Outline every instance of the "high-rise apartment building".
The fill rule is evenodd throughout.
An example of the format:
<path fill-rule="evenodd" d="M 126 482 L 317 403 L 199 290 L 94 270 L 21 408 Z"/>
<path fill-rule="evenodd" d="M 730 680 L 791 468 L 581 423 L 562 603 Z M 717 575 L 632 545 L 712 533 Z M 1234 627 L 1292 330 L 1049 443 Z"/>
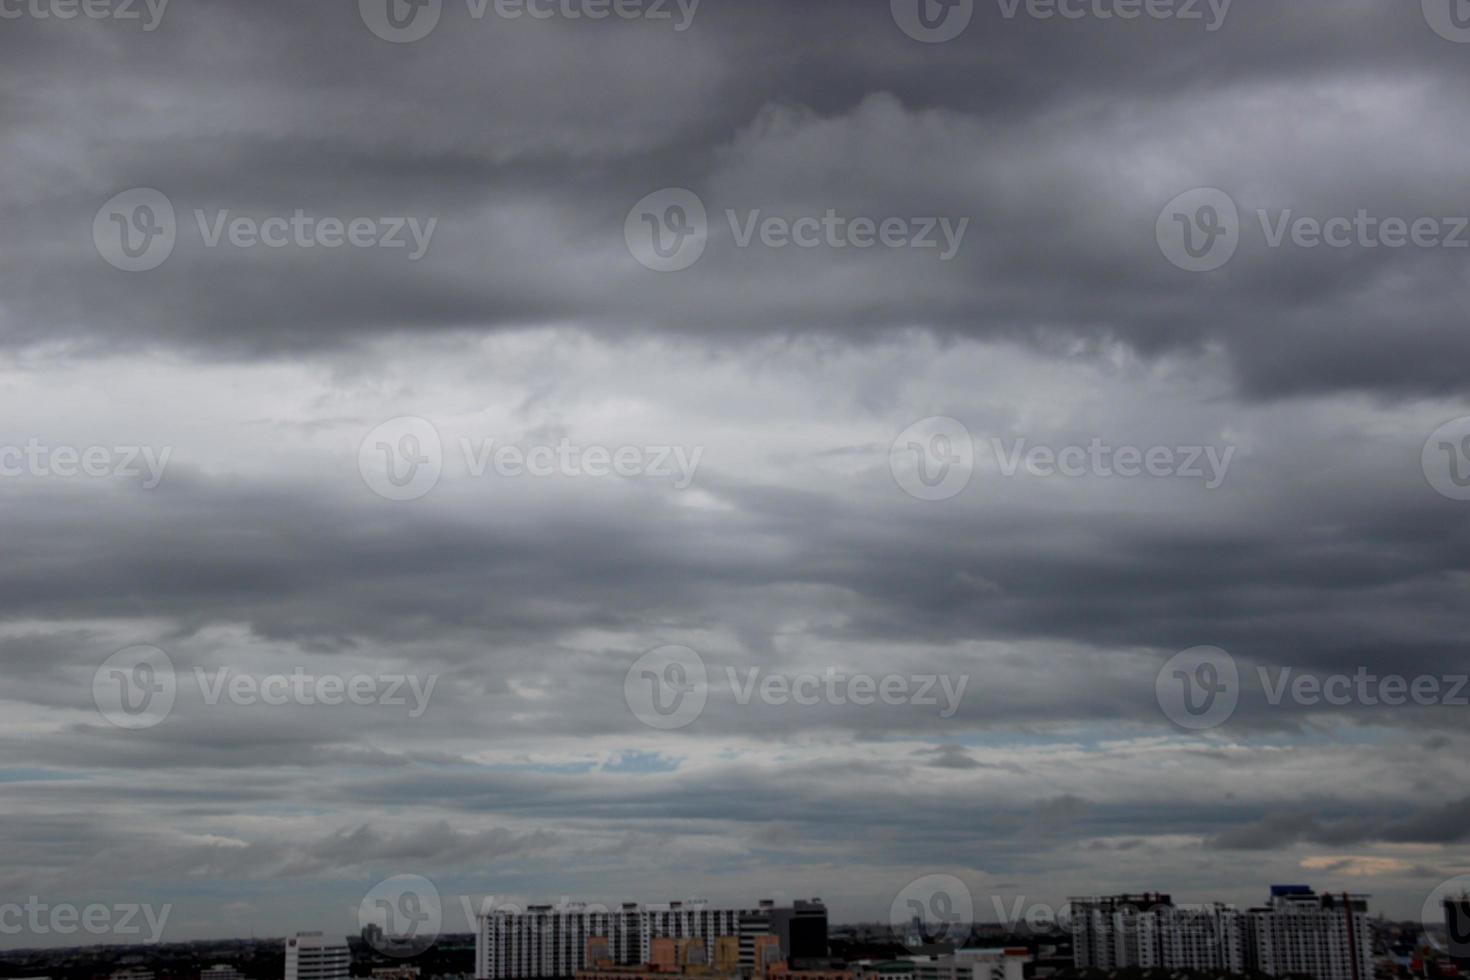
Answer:
<path fill-rule="evenodd" d="M 528 980 L 571 976 L 593 963 L 588 958 L 589 942 L 610 966 L 628 966 L 652 963 L 654 939 L 699 940 L 703 948 L 695 955 L 686 946 L 681 949 L 682 956 L 697 955 L 699 963 L 712 965 L 738 951 L 739 971 L 748 978 L 756 971 L 757 937 L 777 934 L 783 959 L 791 957 L 793 950 L 805 956 L 822 957 L 826 952 L 826 909 L 817 899 L 788 908 L 777 909 L 773 902 L 763 901 L 753 908 L 718 908 L 701 901 L 646 905 L 627 903 L 615 910 L 581 903 L 530 906 L 525 909 L 497 909 L 477 916 L 475 976 L 480 980 Z M 718 943 L 721 937 L 735 941 L 736 947 Z"/>
<path fill-rule="evenodd" d="M 1322 980 L 1373 980 L 1372 941 L 1365 895 L 1317 895 L 1307 886 L 1273 886 L 1269 906 L 1249 910 L 1252 965 L 1261 971 L 1276 976 L 1288 973 L 1303 973 Z"/>
<path fill-rule="evenodd" d="M 289 937 L 286 942 L 284 980 L 348 980 L 351 958 L 350 950 L 345 941 L 329 941 L 319 932 L 302 932 Z"/>
<path fill-rule="evenodd" d="M 1151 916 L 1155 909 L 1173 906 L 1169 895 L 1153 893 L 1140 894 L 1069 899 L 1073 938 L 1074 960 L 1079 967 L 1096 967 L 1109 970 L 1127 966 L 1143 966 L 1145 959 L 1156 959 L 1149 947 L 1140 948 L 1140 919 Z M 1148 929 L 1149 943 L 1157 934 L 1157 927 Z"/>
<path fill-rule="evenodd" d="M 1269 905 L 1242 912 L 1226 904 L 1174 905 L 1169 896 L 1154 894 L 1075 899 L 1070 903 L 1075 965 L 1113 970 L 1122 967 L 1241 971 L 1252 969 L 1276 976 L 1297 972 L 1322 980 L 1374 980 L 1365 895 L 1318 895 L 1306 886 L 1273 886 Z"/>
<path fill-rule="evenodd" d="M 1240 973 L 1245 970 L 1249 951 L 1248 920 L 1232 906 L 1217 903 L 1160 906 L 1140 918 L 1139 966 L 1160 967 L 1171 970 L 1220 970 Z"/>

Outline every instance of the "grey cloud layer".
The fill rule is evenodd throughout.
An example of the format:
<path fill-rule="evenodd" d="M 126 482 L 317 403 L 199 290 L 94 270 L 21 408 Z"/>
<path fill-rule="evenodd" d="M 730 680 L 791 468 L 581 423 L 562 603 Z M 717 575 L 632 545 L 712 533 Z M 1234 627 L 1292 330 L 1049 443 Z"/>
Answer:
<path fill-rule="evenodd" d="M 1287 877 L 1328 856 L 1323 881 L 1372 869 L 1390 907 L 1411 910 L 1430 868 L 1454 868 L 1465 742 L 1462 708 L 1270 704 L 1255 668 L 1445 675 L 1461 669 L 1463 521 L 1418 472 L 1418 443 L 1451 407 L 1429 402 L 1406 411 L 1346 398 L 1302 399 L 1292 412 L 1227 395 L 1224 357 L 1181 358 L 1162 368 L 1115 349 L 1060 358 L 1005 344 L 750 342 L 724 352 L 661 340 L 597 342 L 581 331 L 540 329 L 486 339 L 381 343 L 365 355 L 296 365 L 38 358 L 4 376 L 9 441 L 35 429 L 22 407 L 46 389 L 51 441 L 151 437 L 175 452 L 164 482 L 16 480 L 0 486 L 9 513 L 0 646 L 11 680 L 0 738 L 11 841 L 30 839 L 59 810 L 125 820 L 153 875 L 128 870 L 95 820 L 71 818 L 10 874 L 17 887 L 51 891 L 93 882 L 165 899 L 192 868 L 220 894 L 198 906 L 198 934 L 212 934 L 224 905 L 253 901 L 260 928 L 285 928 L 290 914 L 336 929 L 351 919 L 317 918 L 389 873 L 424 873 L 463 893 L 590 894 L 678 891 L 676 867 L 703 866 L 713 893 L 819 886 L 869 918 L 913 875 L 958 868 L 982 891 L 998 876 L 1062 898 L 1077 880 L 1143 886 L 1126 854 L 1143 846 L 1182 888 L 1252 899 L 1229 854 L 1248 847 Z M 378 418 L 407 413 L 434 418 L 444 439 L 663 441 L 705 449 L 696 485 L 685 492 L 655 481 L 480 477 L 452 465 L 429 497 L 401 503 L 375 497 L 357 471 L 357 445 Z M 982 452 L 971 491 L 947 502 L 914 501 L 893 482 L 886 444 L 915 417 L 941 409 L 967 421 L 978 440 L 1237 445 L 1231 477 L 1215 492 L 1188 481 L 1014 478 Z M 316 673 L 414 673 L 438 678 L 429 711 L 206 703 L 192 672 L 286 673 L 297 667 Z M 753 667 L 764 675 L 930 673 L 969 679 L 953 717 L 920 706 L 742 703 L 734 689 Z M 1170 653 L 1204 642 L 1229 648 L 1245 671 L 1241 707 L 1215 737 L 1180 735 L 1155 703 L 1154 674 Z M 185 682 L 167 721 L 138 733 L 109 727 L 92 706 L 92 674 L 108 653 L 137 642 L 166 648 Z M 686 731 L 645 728 L 624 701 L 624 677 L 639 652 L 670 641 L 699 649 L 713 679 L 708 708 Z M 1303 787 L 1300 767 L 1329 775 Z"/>

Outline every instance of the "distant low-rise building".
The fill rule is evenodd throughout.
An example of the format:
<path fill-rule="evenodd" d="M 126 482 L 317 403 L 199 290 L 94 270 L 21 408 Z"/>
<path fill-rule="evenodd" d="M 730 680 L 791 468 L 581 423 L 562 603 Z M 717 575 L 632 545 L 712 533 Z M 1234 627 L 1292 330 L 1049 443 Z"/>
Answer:
<path fill-rule="evenodd" d="M 712 963 L 706 942 L 700 937 L 658 937 L 651 940 L 649 962 L 635 965 L 617 964 L 611 961 L 605 937 L 593 937 L 588 940 L 587 959 L 589 965 L 575 973 L 575 980 L 675 980 L 686 977 L 702 980 L 741 980 L 739 965 L 739 943 L 737 937 L 717 937 L 714 945 L 715 955 Z"/>
<path fill-rule="evenodd" d="M 348 980 L 351 961 L 351 953 L 345 941 L 333 941 L 326 939 L 320 931 L 298 933 L 286 939 L 284 980 Z"/>
<path fill-rule="evenodd" d="M 774 965 L 766 971 L 767 980 L 857 980 L 856 974 L 851 970 L 834 966 L 820 967 L 804 967 L 800 969 L 792 969 L 783 961 Z"/>
<path fill-rule="evenodd" d="M 151 969 L 137 966 L 129 966 L 115 971 L 110 974 L 110 980 L 154 980 L 155 974 Z"/>
<path fill-rule="evenodd" d="M 748 972 L 742 969 L 742 944 L 739 936 L 717 936 L 712 943 L 701 937 L 656 937 L 650 940 L 648 963 L 633 965 L 616 964 L 611 960 L 608 943 L 604 937 L 591 937 L 587 943 L 586 958 L 588 966 L 576 972 L 574 980 L 860 980 L 857 974 L 842 964 L 824 960 L 807 960 L 803 966 L 793 968 L 782 955 L 782 941 L 775 933 L 753 936 L 749 947 L 754 966 Z"/>
<path fill-rule="evenodd" d="M 372 980 L 418 980 L 421 971 L 419 967 L 402 964 L 401 965 L 372 968 L 371 973 Z"/>
<path fill-rule="evenodd" d="M 216 964 L 200 971 L 200 980 L 246 980 L 243 974 L 235 966 L 227 964 Z"/>
<path fill-rule="evenodd" d="M 1030 960 L 1030 950 L 1018 948 L 962 948 L 951 954 L 908 958 L 914 963 L 914 980 L 1023 980 L 1024 964 Z"/>
<path fill-rule="evenodd" d="M 910 980 L 914 975 L 914 964 L 910 959 L 902 960 L 862 960 L 850 965 L 858 980 Z"/>

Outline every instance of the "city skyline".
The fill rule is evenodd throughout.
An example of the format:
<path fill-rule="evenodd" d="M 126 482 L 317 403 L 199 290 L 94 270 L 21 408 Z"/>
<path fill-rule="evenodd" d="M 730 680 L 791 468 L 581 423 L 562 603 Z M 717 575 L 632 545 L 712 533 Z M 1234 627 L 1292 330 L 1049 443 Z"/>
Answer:
<path fill-rule="evenodd" d="M 1227 908 L 1243 913 L 1268 909 L 1277 901 L 1278 891 L 1289 893 L 1305 888 L 1315 901 L 1318 894 L 1306 886 L 1262 885 L 1257 895 L 1245 902 L 1165 891 L 1161 888 L 1111 895 L 1096 891 L 1057 898 L 1018 894 L 975 894 L 955 876 L 939 872 L 910 881 L 891 897 L 885 914 L 867 918 L 832 914 L 832 905 L 820 896 L 772 897 L 776 892 L 724 903 L 703 897 L 667 898 L 655 901 L 629 900 L 626 896 L 609 901 L 569 895 L 516 898 L 488 895 L 452 895 L 440 892 L 434 882 L 414 874 L 397 875 L 375 884 L 334 927 L 308 917 L 277 935 L 251 928 L 250 941 L 286 938 L 295 935 L 325 936 L 327 940 L 374 936 L 389 947 L 405 935 L 418 943 L 395 948 L 392 958 L 410 958 L 432 946 L 439 937 L 476 935 L 488 916 L 599 916 L 615 920 L 619 915 L 716 912 L 759 909 L 786 913 L 810 904 L 821 910 L 829 929 L 872 928 L 889 931 L 895 943 L 905 944 L 915 909 L 924 908 L 924 926 L 938 926 L 943 942 L 955 944 L 973 930 L 1029 935 L 1074 934 L 1080 911 L 1101 900 L 1139 912 L 1160 901 L 1184 912 Z M 1375 920 L 1418 921 L 1431 928 L 1440 927 L 1441 903 L 1462 893 L 1446 881 L 1424 902 L 1418 914 L 1396 917 L 1371 902 L 1373 896 L 1325 891 L 1319 894 L 1328 900 L 1348 894 L 1371 903 L 1366 913 Z M 154 908 L 139 911 L 136 918 L 155 932 L 133 941 L 142 946 L 184 942 L 245 940 L 244 933 L 197 936 L 170 934 L 166 928 L 173 914 L 172 904 L 166 904 L 160 916 Z M 41 943 L 34 947 L 0 945 L 4 949 L 131 945 L 130 941 L 110 933 L 106 941 Z M 0 918 L 8 926 L 20 918 L 10 913 L 11 901 Z M 407 930 L 383 929 L 383 921 L 408 923 Z M 50 909 L 42 906 L 37 917 L 44 922 Z"/>

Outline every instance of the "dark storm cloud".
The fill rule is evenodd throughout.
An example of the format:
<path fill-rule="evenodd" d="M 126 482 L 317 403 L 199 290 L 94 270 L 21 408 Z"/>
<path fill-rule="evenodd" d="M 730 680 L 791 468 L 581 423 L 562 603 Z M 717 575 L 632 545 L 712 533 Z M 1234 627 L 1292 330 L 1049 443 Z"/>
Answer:
<path fill-rule="evenodd" d="M 646 328 L 732 338 L 773 330 L 865 337 L 915 325 L 956 335 L 1123 340 L 1146 352 L 1224 345 L 1253 395 L 1348 389 L 1403 393 L 1464 390 L 1464 253 L 1440 249 L 1265 249 L 1253 209 L 1291 207 L 1299 214 L 1445 217 L 1465 211 L 1464 151 L 1446 136 L 1466 123 L 1458 92 L 1470 72 L 1463 50 L 1433 34 L 1415 4 L 1236 2 L 1218 31 L 1183 21 L 1036 20 L 981 1 L 970 29 L 947 45 L 918 45 L 896 28 L 886 3 L 706 3 L 683 32 L 666 23 L 470 20 L 462 4 L 446 3 L 443 26 L 418 44 L 386 44 L 368 32 L 353 5 L 175 3 L 151 34 L 110 22 L 9 21 L 4 38 L 6 150 L 20 176 L 0 198 L 5 235 L 3 327 L 12 347 L 71 338 L 106 347 L 162 344 L 250 357 L 343 347 L 379 334 L 573 320 L 603 334 Z M 723 212 L 819 216 L 829 207 L 849 216 L 971 219 L 956 260 L 878 251 L 735 249 Z M 409 215 L 439 219 L 428 255 L 414 263 L 395 250 L 202 249 L 193 209 L 260 217 L 303 209 L 320 216 Z M 1152 231 L 1164 202 L 1193 186 L 1220 186 L 1238 200 L 1249 240 L 1226 270 L 1189 276 L 1162 259 Z M 622 243 L 622 219 L 644 193 L 675 184 L 697 190 L 711 210 L 710 251 L 687 272 L 657 277 L 633 262 Z M 124 274 L 101 263 L 87 233 L 99 205 L 134 185 L 162 189 L 178 208 L 181 240 L 171 260 L 149 274 Z M 69 74 L 45 67 L 84 62 L 87 75 Z"/>
<path fill-rule="evenodd" d="M 1400 807 L 1376 815 L 1348 816 L 1340 810 L 1324 812 L 1302 811 L 1272 814 L 1258 821 L 1231 828 L 1209 841 L 1210 846 L 1226 850 L 1264 850 L 1304 842 L 1340 847 L 1370 842 L 1460 844 L 1470 838 L 1470 829 L 1465 826 L 1463 817 L 1470 798 L 1463 798 L 1446 804 L 1414 806 L 1405 814 Z"/>
<path fill-rule="evenodd" d="M 826 644 L 929 645 L 910 668 L 975 678 L 957 717 L 981 726 L 1035 718 L 1159 719 L 1146 657 L 1117 675 L 1094 669 L 1097 650 L 1176 651 L 1207 642 L 1241 658 L 1244 697 L 1235 725 L 1298 725 L 1305 706 L 1265 698 L 1279 671 L 1451 676 L 1462 669 L 1466 609 L 1459 599 L 1467 530 L 1430 505 L 1408 464 L 1391 483 L 1376 452 L 1359 460 L 1297 458 L 1312 474 L 1302 502 L 1265 505 L 1249 483 L 1239 495 L 1211 499 L 1207 524 L 1190 512 L 1055 512 L 996 485 L 984 507 L 896 507 L 886 462 L 876 458 L 846 493 L 764 487 L 708 464 L 700 485 L 728 508 L 718 521 L 634 485 L 591 499 L 564 485 L 481 499 L 474 487 L 446 486 L 433 507 L 403 507 L 374 498 L 346 471 L 340 486 L 303 493 L 178 472 L 155 491 L 113 487 L 8 490 L 6 497 L 28 520 L 10 534 L 0 599 L 19 618 L 164 616 L 173 626 L 136 640 L 173 646 L 216 623 L 243 623 L 255 637 L 349 660 L 385 645 L 446 676 L 440 697 L 514 698 L 506 679 L 542 664 L 587 698 L 620 691 L 626 655 L 564 649 L 557 639 L 575 630 L 672 632 L 728 624 L 744 648 L 703 651 L 722 690 L 753 665 L 771 671 L 807 669 L 812 655 L 784 656 L 776 651 L 778 624 L 816 609 L 841 609 L 841 618 L 811 624 L 806 635 Z M 112 650 L 100 635 L 3 640 L 30 681 L 28 701 L 85 706 L 90 693 L 47 662 L 61 652 L 99 662 Z M 915 712 L 903 720 L 821 706 L 798 714 L 723 698 L 708 709 L 704 731 L 746 731 L 753 710 L 770 736 L 828 722 L 870 731 L 938 723 Z M 1029 651 L 983 659 L 955 645 L 974 637 L 1053 646 L 1056 672 L 1028 673 Z M 203 731 L 184 748 L 187 757 L 210 752 L 217 735 L 230 750 L 213 763 L 249 762 L 254 737 L 288 738 L 286 728 L 249 736 Z M 558 718 L 557 726 L 592 733 L 637 727 L 614 697 L 607 711 Z M 1350 708 L 1392 724 L 1459 725 L 1456 711 L 1404 712 L 1370 702 Z M 774 550 L 748 547 L 761 537 L 781 542 Z M 851 672 L 862 659 L 832 662 Z M 962 765 L 956 754 L 934 764 Z"/>

